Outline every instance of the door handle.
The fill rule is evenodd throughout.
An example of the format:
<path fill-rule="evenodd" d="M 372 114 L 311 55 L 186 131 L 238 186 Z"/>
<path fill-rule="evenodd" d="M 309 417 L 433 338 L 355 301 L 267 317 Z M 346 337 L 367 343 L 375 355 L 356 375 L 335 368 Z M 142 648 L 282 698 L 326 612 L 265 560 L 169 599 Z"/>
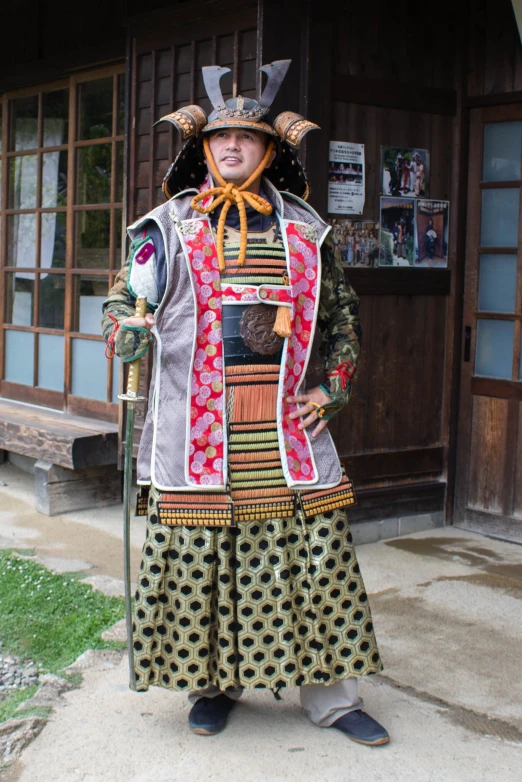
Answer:
<path fill-rule="evenodd" d="M 465 329 L 464 344 L 464 362 L 469 362 L 471 353 L 471 327 L 466 325 Z"/>

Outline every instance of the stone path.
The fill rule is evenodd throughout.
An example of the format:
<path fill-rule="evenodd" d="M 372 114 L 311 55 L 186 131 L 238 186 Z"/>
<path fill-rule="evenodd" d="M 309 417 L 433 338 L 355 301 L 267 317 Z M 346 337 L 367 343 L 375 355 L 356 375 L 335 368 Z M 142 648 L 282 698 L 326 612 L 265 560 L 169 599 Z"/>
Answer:
<path fill-rule="evenodd" d="M 356 745 L 335 730 L 315 728 L 299 708 L 297 691 L 289 690 L 278 703 L 269 692 L 249 691 L 232 713 L 226 732 L 214 737 L 194 736 L 187 727 L 188 706 L 184 696 L 155 688 L 141 695 L 128 690 L 127 656 L 100 657 L 91 651 L 77 662 L 85 677 L 80 688 L 58 694 L 53 716 L 31 743 L 18 762 L 0 776 L 3 782 L 179 782 L 302 782 L 494 782 L 522 779 L 522 678 L 520 674 L 520 649 L 522 645 L 522 547 L 448 528 L 358 547 L 358 556 L 370 599 L 385 669 L 384 675 L 360 682 L 367 710 L 389 728 L 391 744 L 374 749 Z M 118 576 L 119 563 L 100 553 L 99 536 L 103 536 L 110 550 L 121 557 L 120 523 L 109 513 L 103 530 L 104 514 L 60 519 L 61 529 L 81 528 L 79 551 L 67 540 L 60 545 L 46 523 L 26 509 L 20 530 L 11 516 L 8 539 L 35 547 L 39 556 L 79 559 L 93 566 L 86 571 L 99 587 L 115 590 L 122 589 Z M 134 555 L 138 560 L 143 523 L 133 525 Z M 112 631 L 116 637 L 125 637 L 122 623 Z"/>

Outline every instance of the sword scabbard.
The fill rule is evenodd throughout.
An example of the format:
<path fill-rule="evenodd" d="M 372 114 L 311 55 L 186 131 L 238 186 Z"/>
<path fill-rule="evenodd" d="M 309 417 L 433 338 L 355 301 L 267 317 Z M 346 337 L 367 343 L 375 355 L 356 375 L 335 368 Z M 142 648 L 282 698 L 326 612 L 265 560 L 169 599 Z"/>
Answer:
<path fill-rule="evenodd" d="M 139 387 L 141 363 L 141 357 L 129 363 L 126 394 L 120 395 L 120 399 L 127 402 L 125 444 L 124 485 L 124 573 L 127 641 L 129 665 L 129 685 L 132 690 L 136 691 L 136 676 L 134 663 L 131 582 L 130 522 L 131 514 L 132 469 L 133 459 L 133 434 L 136 403 L 145 400 L 139 396 Z M 147 302 L 146 298 L 138 297 L 136 301 L 136 307 L 135 316 L 145 318 Z"/>

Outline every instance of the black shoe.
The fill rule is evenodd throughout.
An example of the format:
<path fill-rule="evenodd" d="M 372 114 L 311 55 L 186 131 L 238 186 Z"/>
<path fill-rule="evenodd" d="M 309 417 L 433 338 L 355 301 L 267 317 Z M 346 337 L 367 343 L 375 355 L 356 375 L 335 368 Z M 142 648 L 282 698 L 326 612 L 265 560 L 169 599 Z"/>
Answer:
<path fill-rule="evenodd" d="M 385 744 L 389 742 L 389 734 L 379 723 L 363 711 L 361 709 L 357 709 L 346 714 L 336 720 L 331 726 L 341 731 L 351 739 L 356 742 L 367 745 L 374 746 Z"/>
<path fill-rule="evenodd" d="M 225 728 L 228 716 L 236 702 L 228 697 L 224 694 L 220 694 L 213 698 L 203 697 L 196 702 L 189 713 L 189 725 L 194 733 L 202 735 L 212 735 L 221 731 Z"/>

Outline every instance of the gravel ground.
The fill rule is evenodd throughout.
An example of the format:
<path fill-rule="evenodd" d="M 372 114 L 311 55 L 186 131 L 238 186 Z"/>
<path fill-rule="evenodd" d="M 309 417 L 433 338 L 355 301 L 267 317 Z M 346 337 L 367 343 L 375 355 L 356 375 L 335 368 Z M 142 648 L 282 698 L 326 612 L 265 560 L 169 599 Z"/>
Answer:
<path fill-rule="evenodd" d="M 24 689 L 39 684 L 39 672 L 38 668 L 34 662 L 30 660 L 23 660 L 14 656 L 2 654 L 2 642 L 0 642 L 0 696 L 16 689 Z"/>

